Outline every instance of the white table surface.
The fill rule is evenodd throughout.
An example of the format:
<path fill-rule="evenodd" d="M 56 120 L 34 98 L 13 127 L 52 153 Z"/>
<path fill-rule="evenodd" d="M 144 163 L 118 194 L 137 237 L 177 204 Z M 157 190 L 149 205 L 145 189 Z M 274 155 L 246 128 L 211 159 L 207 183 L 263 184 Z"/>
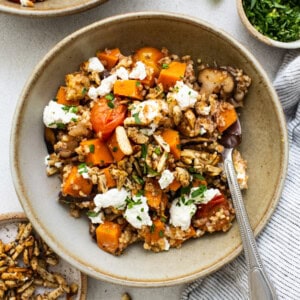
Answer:
<path fill-rule="evenodd" d="M 273 79 L 280 64 L 285 51 L 281 49 L 273 48 L 262 44 L 249 35 L 241 23 L 237 13 L 234 0 L 120 0 L 111 0 L 98 7 L 83 13 L 65 17 L 32 19 L 0 13 L 0 103 L 1 107 L 0 128 L 0 189 L 1 193 L 0 202 L 0 213 L 22 211 L 11 180 L 9 161 L 9 145 L 11 125 L 13 118 L 14 108 L 23 87 L 32 70 L 50 48 L 67 35 L 80 28 L 93 22 L 115 14 L 137 11 L 146 11 L 153 10 L 175 12 L 189 15 L 203 19 L 213 24 L 217 28 L 221 28 L 232 35 L 252 52 L 264 68 L 270 78 Z M 128 292 L 134 300 L 141 299 L 145 300 L 180 299 L 180 294 L 184 286 L 178 286 L 163 288 L 140 289 L 114 285 L 89 278 L 88 285 L 88 299 L 100 299 L 119 300 L 124 292 Z"/>

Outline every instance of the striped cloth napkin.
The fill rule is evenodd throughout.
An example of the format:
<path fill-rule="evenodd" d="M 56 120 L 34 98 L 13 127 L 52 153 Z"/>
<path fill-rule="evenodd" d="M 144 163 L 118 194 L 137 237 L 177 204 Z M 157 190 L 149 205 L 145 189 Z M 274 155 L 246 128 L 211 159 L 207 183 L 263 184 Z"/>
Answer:
<path fill-rule="evenodd" d="M 288 171 L 284 189 L 278 205 L 268 224 L 257 239 L 258 248 L 263 260 L 267 271 L 271 279 L 275 286 L 279 299 L 296 300 L 300 300 L 300 103 L 300 50 L 293 50 L 286 53 L 283 63 L 274 81 L 274 86 L 278 94 L 286 116 L 288 127 L 289 142 L 290 142 Z M 189 285 L 183 292 L 181 300 L 220 300 L 218 299 L 239 300 L 248 299 L 248 289 L 246 265 L 243 253 L 236 259 L 212 275 L 198 280 Z"/>

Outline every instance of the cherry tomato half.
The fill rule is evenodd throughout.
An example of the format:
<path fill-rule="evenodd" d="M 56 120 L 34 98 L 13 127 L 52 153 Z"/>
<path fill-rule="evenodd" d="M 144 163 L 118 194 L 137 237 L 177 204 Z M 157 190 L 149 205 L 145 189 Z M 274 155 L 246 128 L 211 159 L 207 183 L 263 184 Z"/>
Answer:
<path fill-rule="evenodd" d="M 221 208 L 228 209 L 229 206 L 228 201 L 222 193 L 221 195 L 217 195 L 210 201 L 206 204 L 199 205 L 197 209 L 196 216 L 196 218 L 201 218 L 208 217 L 212 215 Z"/>
<path fill-rule="evenodd" d="M 118 103 L 118 99 L 112 102 L 104 98 L 102 98 L 97 101 L 93 107 L 91 111 L 91 121 L 93 129 L 96 133 L 101 133 L 101 137 L 105 142 L 108 138 L 113 132 L 117 126 L 122 125 L 126 116 L 127 109 L 126 106 Z"/>

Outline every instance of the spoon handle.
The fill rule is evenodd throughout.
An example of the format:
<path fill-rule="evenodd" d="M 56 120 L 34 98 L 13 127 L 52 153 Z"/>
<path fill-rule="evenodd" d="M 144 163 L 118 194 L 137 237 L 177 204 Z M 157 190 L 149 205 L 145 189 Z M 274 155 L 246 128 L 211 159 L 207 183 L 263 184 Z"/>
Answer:
<path fill-rule="evenodd" d="M 263 266 L 262 261 L 258 252 L 255 239 L 253 233 L 243 201 L 241 191 L 238 184 L 232 160 L 232 148 L 230 149 L 225 149 L 224 158 L 224 166 L 235 210 L 237 219 L 239 226 L 246 260 L 248 268 L 248 273 L 249 289 L 250 299 L 261 300 L 261 299 L 266 300 L 277 299 L 276 292 Z"/>

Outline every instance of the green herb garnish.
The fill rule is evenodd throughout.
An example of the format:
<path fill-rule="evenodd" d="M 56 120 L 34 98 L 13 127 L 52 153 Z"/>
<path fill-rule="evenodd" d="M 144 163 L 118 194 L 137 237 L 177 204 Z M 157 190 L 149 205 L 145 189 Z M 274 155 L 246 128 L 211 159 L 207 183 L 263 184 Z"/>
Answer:
<path fill-rule="evenodd" d="M 136 113 L 132 115 L 134 118 L 136 124 L 140 124 L 141 122 L 140 118 L 139 117 L 139 113 Z"/>
<path fill-rule="evenodd" d="M 118 151 L 118 147 L 116 146 L 115 145 L 112 149 L 113 152 L 117 152 Z"/>
<path fill-rule="evenodd" d="M 89 211 L 86 213 L 88 217 L 95 217 L 99 215 L 99 212 L 91 211 Z"/>
<path fill-rule="evenodd" d="M 90 153 L 94 153 L 95 151 L 95 146 L 96 145 L 93 144 L 89 145 L 89 149 Z"/>
<path fill-rule="evenodd" d="M 83 87 L 82 92 L 81 91 L 82 95 L 85 95 L 87 93 L 88 89 L 85 87 Z"/>
<path fill-rule="evenodd" d="M 168 69 L 169 68 L 169 64 L 165 63 L 162 64 L 162 69 Z"/>
<path fill-rule="evenodd" d="M 147 145 L 145 144 L 144 143 L 141 147 L 141 155 L 143 159 L 146 159 L 147 153 Z"/>
<path fill-rule="evenodd" d="M 144 183 L 143 179 L 136 175 L 132 175 L 132 177 L 136 183 L 140 184 L 141 185 L 145 184 Z"/>
<path fill-rule="evenodd" d="M 198 188 L 191 193 L 191 196 L 194 198 L 199 196 L 203 196 L 204 193 L 207 189 L 208 188 L 204 185 L 200 185 L 199 188 Z"/>
<path fill-rule="evenodd" d="M 253 0 L 243 0 L 243 4 L 246 15 L 252 25 L 261 33 L 271 38 L 271 39 L 283 42 L 289 42 L 294 41 L 300 39 L 300 4 L 299 0 L 259 0 L 261 1 Z"/>

